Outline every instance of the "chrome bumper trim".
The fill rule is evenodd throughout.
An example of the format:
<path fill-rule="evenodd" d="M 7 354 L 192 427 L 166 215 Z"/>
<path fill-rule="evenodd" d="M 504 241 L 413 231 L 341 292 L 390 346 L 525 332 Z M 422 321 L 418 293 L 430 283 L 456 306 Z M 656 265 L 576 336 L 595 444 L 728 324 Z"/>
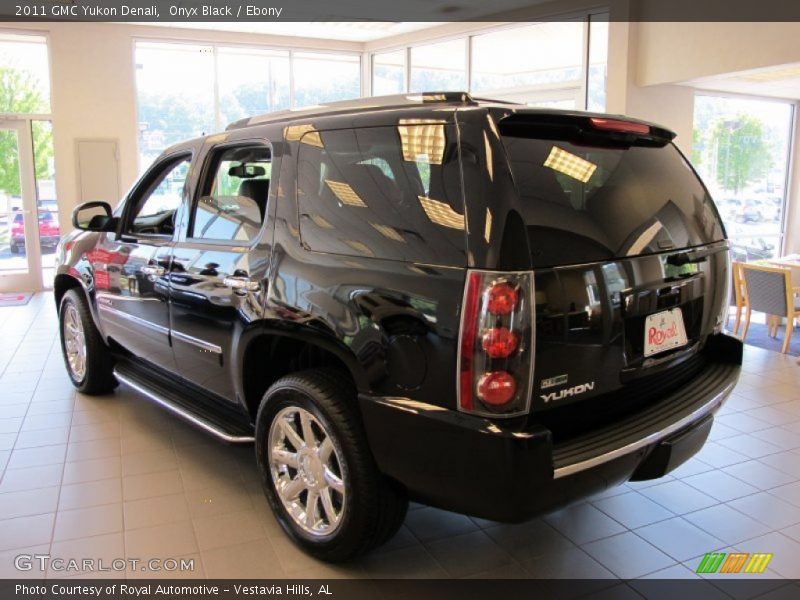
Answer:
<path fill-rule="evenodd" d="M 667 427 L 629 444 L 589 459 L 561 467 L 554 470 L 554 479 L 566 477 L 592 468 L 619 458 L 656 443 L 714 412 L 733 391 L 737 381 L 730 381 L 706 403 L 689 414 Z"/>

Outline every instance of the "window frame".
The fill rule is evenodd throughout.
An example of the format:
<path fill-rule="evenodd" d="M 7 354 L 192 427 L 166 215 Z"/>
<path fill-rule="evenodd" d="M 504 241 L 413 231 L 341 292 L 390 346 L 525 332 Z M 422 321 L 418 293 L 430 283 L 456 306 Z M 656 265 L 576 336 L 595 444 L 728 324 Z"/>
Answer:
<path fill-rule="evenodd" d="M 273 146 L 269 140 L 262 137 L 226 141 L 212 146 L 205 152 L 202 167 L 188 206 L 189 212 L 185 232 L 184 242 L 192 244 L 213 247 L 227 247 L 252 248 L 261 242 L 266 226 L 270 221 L 270 212 L 273 206 L 272 199 L 277 181 L 277 172 L 272 172 L 269 180 L 270 182 L 264 216 L 262 224 L 252 239 L 247 242 L 225 239 L 194 237 L 195 214 L 204 188 L 209 176 L 217 176 L 213 169 L 213 164 L 218 152 L 223 152 L 231 147 L 258 146 L 268 148 L 270 155 L 270 162 L 274 168 L 275 163 Z"/>
<path fill-rule="evenodd" d="M 180 228 L 177 224 L 172 234 L 144 233 L 134 232 L 130 228 L 135 218 L 134 209 L 141 208 L 142 200 L 146 201 L 145 197 L 149 198 L 157 185 L 164 179 L 160 177 L 167 168 L 171 169 L 184 159 L 188 158 L 189 170 L 182 189 L 182 198 L 176 210 L 176 214 L 180 212 L 181 206 L 185 200 L 187 192 L 187 188 L 190 184 L 192 167 L 195 159 L 195 152 L 191 149 L 181 149 L 170 153 L 155 161 L 139 180 L 133 189 L 126 197 L 118 232 L 118 239 L 123 237 L 134 238 L 141 238 L 157 240 L 174 240 Z"/>

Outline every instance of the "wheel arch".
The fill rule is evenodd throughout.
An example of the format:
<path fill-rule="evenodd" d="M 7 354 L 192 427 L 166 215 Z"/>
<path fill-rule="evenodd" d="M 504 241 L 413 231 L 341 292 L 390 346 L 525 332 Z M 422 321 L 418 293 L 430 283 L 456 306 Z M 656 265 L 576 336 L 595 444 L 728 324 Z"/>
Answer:
<path fill-rule="evenodd" d="M 71 275 L 64 273 L 59 273 L 54 279 L 53 293 L 57 312 L 60 312 L 60 308 L 63 297 L 70 289 L 79 289 L 87 303 L 91 315 L 95 325 L 103 338 L 106 339 L 98 316 L 97 308 L 92 297 L 81 280 Z"/>
<path fill-rule="evenodd" d="M 242 402 L 252 420 L 254 420 L 264 393 L 278 379 L 293 372 L 309 368 L 330 367 L 342 371 L 351 379 L 358 391 L 368 390 L 370 386 L 366 373 L 350 350 L 328 336 L 308 326 L 299 326 L 288 328 L 284 324 L 279 328 L 271 324 L 265 324 L 262 328 L 252 329 L 246 339 L 242 351 L 238 353 L 238 366 L 237 371 L 241 376 L 241 396 Z"/>

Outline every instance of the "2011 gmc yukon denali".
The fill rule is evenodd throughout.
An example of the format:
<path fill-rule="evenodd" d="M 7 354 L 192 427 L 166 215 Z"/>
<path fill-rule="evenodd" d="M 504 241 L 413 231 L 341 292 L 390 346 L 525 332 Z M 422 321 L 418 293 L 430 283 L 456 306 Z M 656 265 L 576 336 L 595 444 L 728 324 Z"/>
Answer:
<path fill-rule="evenodd" d="M 174 145 L 162 154 L 115 209 L 100 201 L 79 206 L 72 217 L 77 230 L 62 241 L 55 287 L 65 363 L 76 388 L 85 394 L 109 394 L 120 381 L 228 442 L 253 442 L 268 501 L 288 536 L 322 560 L 345 560 L 388 540 L 404 520 L 408 499 L 497 521 L 518 522 L 622 482 L 661 477 L 702 447 L 717 410 L 738 379 L 743 345 L 722 332 L 728 304 L 729 248 L 722 222 L 707 191 L 664 127 L 622 117 L 539 109 L 472 98 L 457 92 L 366 99 L 245 119 L 216 134 Z"/>

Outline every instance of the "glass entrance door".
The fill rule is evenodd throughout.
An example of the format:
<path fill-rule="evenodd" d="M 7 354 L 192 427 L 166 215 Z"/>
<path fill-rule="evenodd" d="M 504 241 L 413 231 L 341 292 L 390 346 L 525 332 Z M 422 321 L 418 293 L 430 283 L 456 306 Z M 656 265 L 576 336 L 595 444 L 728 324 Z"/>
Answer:
<path fill-rule="evenodd" d="M 34 291 L 42 288 L 40 232 L 44 224 L 37 206 L 37 201 L 30 122 L 25 120 L 0 120 L 0 292 L 15 291 Z"/>

